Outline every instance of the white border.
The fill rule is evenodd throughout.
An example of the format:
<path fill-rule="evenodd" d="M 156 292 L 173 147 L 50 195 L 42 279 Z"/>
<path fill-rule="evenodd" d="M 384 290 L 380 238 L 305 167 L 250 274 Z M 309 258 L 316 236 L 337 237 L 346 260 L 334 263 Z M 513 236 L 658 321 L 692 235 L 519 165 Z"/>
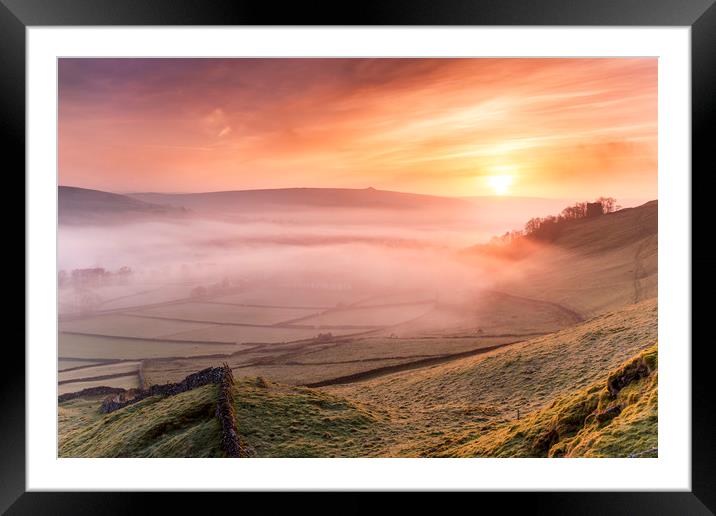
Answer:
<path fill-rule="evenodd" d="M 27 490 L 135 490 L 330 489 L 587 490 L 690 490 L 690 345 L 690 28 L 681 28 L 311 28 L 60 28 L 30 27 L 27 34 L 27 252 Z M 211 459 L 56 459 L 56 255 L 56 60 L 58 56 L 463 56 L 469 57 L 659 56 L 659 268 L 660 409 L 659 459 L 268 459 L 221 460 Z"/>

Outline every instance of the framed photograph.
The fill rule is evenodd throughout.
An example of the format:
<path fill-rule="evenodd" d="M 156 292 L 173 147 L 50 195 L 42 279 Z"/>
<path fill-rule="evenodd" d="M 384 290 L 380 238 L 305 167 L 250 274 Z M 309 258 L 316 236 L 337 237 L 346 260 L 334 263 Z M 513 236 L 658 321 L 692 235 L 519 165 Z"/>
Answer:
<path fill-rule="evenodd" d="M 25 347 L 11 346 L 3 383 L 2 508 L 12 514 L 135 512 L 137 491 L 426 491 L 491 493 L 544 514 L 714 514 L 716 483 L 707 350 L 692 343 L 692 312 L 710 304 L 692 304 L 692 237 L 708 218 L 708 201 L 692 202 L 692 168 L 710 179 L 707 127 L 713 124 L 716 33 L 716 8 L 711 0 L 620 2 L 546 0 L 538 6 L 519 2 L 394 2 L 366 7 L 351 17 L 326 7 L 283 10 L 249 3 L 28 1 L 2 0 L 0 15 L 4 141 L 25 177 L 12 191 L 25 190 Z M 353 496 L 348 510 L 360 511 L 364 499 Z M 166 501 L 187 509 L 185 496 Z"/>

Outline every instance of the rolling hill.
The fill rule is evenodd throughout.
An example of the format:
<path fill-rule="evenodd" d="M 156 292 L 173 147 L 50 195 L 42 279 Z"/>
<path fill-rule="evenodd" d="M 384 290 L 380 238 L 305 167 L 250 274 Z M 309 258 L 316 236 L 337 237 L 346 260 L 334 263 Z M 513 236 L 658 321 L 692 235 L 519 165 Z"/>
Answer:
<path fill-rule="evenodd" d="M 312 339 L 242 351 L 231 357 L 174 360 L 143 370 L 150 383 L 180 380 L 173 378 L 225 360 L 235 373 L 246 375 L 233 385 L 234 412 L 240 437 L 258 457 L 435 457 L 548 457 L 653 456 L 657 454 L 658 330 L 657 278 L 658 264 L 658 203 L 654 201 L 600 217 L 569 222 L 551 242 L 532 242 L 513 258 L 495 257 L 474 249 L 462 253 L 465 262 L 488 273 L 492 283 L 465 299 L 446 295 L 431 301 L 434 309 L 382 333 L 332 339 L 318 345 Z M 101 397 L 84 396 L 60 402 L 60 456 L 194 456 L 207 457 L 222 456 L 219 425 L 215 413 L 217 389 L 207 385 L 169 398 L 151 397 L 107 415 L 98 413 Z M 475 354 L 473 348 L 497 337 L 506 346 Z M 349 379 L 336 385 L 320 380 L 326 375 Z M 519 320 L 530 314 L 548 319 Z M 295 206 L 301 206 L 300 196 L 293 191 Z M 111 198 L 109 203 L 123 205 L 123 200 Z M 131 200 L 155 206 L 149 200 Z M 413 206 L 412 196 L 403 206 Z"/>
<path fill-rule="evenodd" d="M 520 242 L 512 245 L 522 245 L 517 258 L 506 267 L 502 258 L 493 263 L 477 247 L 466 251 L 467 261 L 486 267 L 495 279 L 494 288 L 515 295 L 557 303 L 586 317 L 590 317 L 656 296 L 658 271 L 658 201 L 652 201 L 638 207 L 625 209 L 599 217 L 574 221 L 565 224 L 559 236 L 552 242 Z"/>
<path fill-rule="evenodd" d="M 58 218 L 60 224 L 71 224 L 117 222 L 124 222 L 134 219 L 158 216 L 177 215 L 184 213 L 184 209 L 173 207 L 163 206 L 122 195 L 102 191 L 66 186 L 58 186 Z"/>

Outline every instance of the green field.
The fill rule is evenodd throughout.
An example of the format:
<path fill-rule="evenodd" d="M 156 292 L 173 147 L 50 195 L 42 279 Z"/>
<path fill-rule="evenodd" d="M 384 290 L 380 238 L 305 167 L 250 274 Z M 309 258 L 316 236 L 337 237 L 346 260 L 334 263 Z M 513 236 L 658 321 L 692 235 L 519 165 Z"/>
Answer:
<path fill-rule="evenodd" d="M 318 327 L 325 326 L 389 326 L 396 325 L 423 315 L 432 309 L 432 304 L 408 305 L 376 307 L 365 307 L 340 310 L 332 310 L 319 315 L 301 320 L 299 324 Z"/>
<path fill-rule="evenodd" d="M 129 374 L 137 374 L 139 370 L 141 362 L 137 361 L 125 361 L 112 363 L 96 365 L 89 367 L 67 371 L 61 371 L 59 374 L 59 381 L 62 382 L 74 381 L 80 379 L 87 378 L 110 375 Z"/>
<path fill-rule="evenodd" d="M 105 379 L 100 381 L 94 380 L 83 382 L 75 382 L 58 385 L 58 394 L 62 394 L 81 391 L 81 390 L 93 387 L 102 386 L 114 387 L 126 389 L 139 388 L 139 378 L 135 375 L 125 376 L 115 378 Z M 95 410 L 99 407 L 97 406 Z"/>
<path fill-rule="evenodd" d="M 163 317 L 188 321 L 197 321 L 221 323 L 270 325 L 302 317 L 310 316 L 318 311 L 314 309 L 262 308 L 240 306 L 213 302 L 202 303 L 194 302 L 192 303 L 172 304 L 154 308 L 145 309 L 134 313 L 145 316 Z"/>
<path fill-rule="evenodd" d="M 108 314 L 67 321 L 60 321 L 58 329 L 62 332 L 72 332 L 146 338 L 160 338 L 170 335 L 207 327 L 206 323 L 201 323 L 148 319 L 119 314 Z"/>
<path fill-rule="evenodd" d="M 237 351 L 241 347 L 231 344 L 204 344 L 178 341 L 163 341 L 143 339 L 124 339 L 120 337 L 110 337 L 59 333 L 59 357 L 64 358 L 117 359 L 139 359 L 180 356 L 181 357 L 202 355 L 227 354 Z"/>
<path fill-rule="evenodd" d="M 309 328 L 256 327 L 250 326 L 238 326 L 216 325 L 171 335 L 171 339 L 180 340 L 230 341 L 239 343 L 252 344 L 260 343 L 265 344 L 281 343 L 314 338 L 324 330 Z M 330 333 L 337 336 L 359 332 L 362 330 L 351 329 L 336 330 L 331 328 Z"/>

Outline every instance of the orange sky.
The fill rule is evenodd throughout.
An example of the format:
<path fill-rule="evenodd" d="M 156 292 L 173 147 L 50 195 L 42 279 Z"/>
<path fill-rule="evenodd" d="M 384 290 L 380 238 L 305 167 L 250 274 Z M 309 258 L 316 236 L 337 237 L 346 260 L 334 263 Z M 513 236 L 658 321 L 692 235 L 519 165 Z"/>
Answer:
<path fill-rule="evenodd" d="M 600 196 L 657 198 L 657 60 L 652 58 L 613 58 L 605 59 L 61 59 L 59 67 L 59 184 L 122 192 L 154 191 L 181 192 L 290 187 L 368 187 L 431 194 L 464 196 L 496 194 L 494 176 L 508 176 L 507 195 L 584 198 Z"/>

